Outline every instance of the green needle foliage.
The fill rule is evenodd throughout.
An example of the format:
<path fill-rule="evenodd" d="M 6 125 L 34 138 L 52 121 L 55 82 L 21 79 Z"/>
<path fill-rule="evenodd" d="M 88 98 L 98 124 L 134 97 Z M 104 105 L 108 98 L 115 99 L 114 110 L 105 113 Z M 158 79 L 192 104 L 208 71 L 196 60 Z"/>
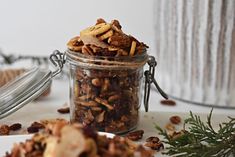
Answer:
<path fill-rule="evenodd" d="M 212 109 L 210 113 L 207 117 L 207 122 L 205 123 L 201 121 L 200 116 L 194 114 L 190 111 L 190 117 L 184 121 L 184 126 L 189 125 L 187 130 L 184 129 L 179 132 L 169 136 L 167 132 L 156 125 L 156 129 L 160 132 L 160 135 L 163 135 L 165 140 L 166 141 L 162 141 L 168 145 L 169 145 L 163 153 L 171 156 L 178 157 L 226 157 L 235 156 L 235 118 L 228 117 L 229 121 L 219 124 L 219 130 L 215 131 L 211 123 Z"/>

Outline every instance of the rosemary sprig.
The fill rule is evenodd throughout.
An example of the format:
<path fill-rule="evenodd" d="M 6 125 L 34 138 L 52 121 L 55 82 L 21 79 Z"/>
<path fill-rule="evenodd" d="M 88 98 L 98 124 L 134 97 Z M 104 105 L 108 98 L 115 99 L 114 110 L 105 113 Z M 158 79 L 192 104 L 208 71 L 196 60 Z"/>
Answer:
<path fill-rule="evenodd" d="M 155 127 L 159 132 L 159 134 L 163 136 L 166 141 L 162 141 L 168 145 L 169 145 L 163 153 L 171 156 L 178 157 L 226 157 L 235 156 L 235 118 L 228 117 L 229 121 L 220 124 L 218 131 L 215 131 L 211 123 L 212 109 L 210 113 L 207 117 L 207 123 L 202 122 L 201 117 L 190 112 L 190 117 L 184 121 L 184 129 L 174 134 L 178 136 L 170 135 L 164 130 L 157 125 Z M 188 125 L 188 129 L 186 131 L 185 126 Z"/>

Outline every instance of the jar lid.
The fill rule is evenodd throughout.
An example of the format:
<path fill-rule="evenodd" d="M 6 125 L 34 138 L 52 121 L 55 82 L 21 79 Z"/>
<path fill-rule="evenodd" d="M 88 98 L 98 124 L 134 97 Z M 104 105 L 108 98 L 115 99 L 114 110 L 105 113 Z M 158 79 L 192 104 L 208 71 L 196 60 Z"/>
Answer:
<path fill-rule="evenodd" d="M 56 69 L 53 71 L 37 68 L 33 68 L 30 70 L 26 72 L 14 80 L 4 86 L 0 88 L 0 119 L 1 119 L 13 113 L 28 103 L 34 100 L 40 96 L 50 85 L 52 81 L 53 76 L 54 77 L 61 72 L 65 61 L 63 53 L 60 53 L 57 49 L 54 53 L 50 55 L 50 60 Z"/>
<path fill-rule="evenodd" d="M 1 119 L 7 116 L 21 108 L 28 103 L 34 100 L 39 96 L 50 86 L 52 78 L 52 72 L 49 70 L 44 70 L 37 68 L 32 68 L 32 69 L 26 72 L 1 88 L 0 89 L 0 119 Z"/>

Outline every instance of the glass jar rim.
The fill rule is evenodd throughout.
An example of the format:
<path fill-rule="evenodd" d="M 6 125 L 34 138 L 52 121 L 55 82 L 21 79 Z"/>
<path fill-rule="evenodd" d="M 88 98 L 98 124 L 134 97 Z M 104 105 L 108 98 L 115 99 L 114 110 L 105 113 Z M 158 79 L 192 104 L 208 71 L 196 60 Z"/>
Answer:
<path fill-rule="evenodd" d="M 87 67 L 98 68 L 98 69 L 101 68 L 129 68 L 134 69 L 142 67 L 147 63 L 149 56 L 147 53 L 147 51 L 144 51 L 143 53 L 133 56 L 91 56 L 82 54 L 82 53 L 69 50 L 66 50 L 65 53 L 66 57 L 66 61 L 70 64 Z"/>

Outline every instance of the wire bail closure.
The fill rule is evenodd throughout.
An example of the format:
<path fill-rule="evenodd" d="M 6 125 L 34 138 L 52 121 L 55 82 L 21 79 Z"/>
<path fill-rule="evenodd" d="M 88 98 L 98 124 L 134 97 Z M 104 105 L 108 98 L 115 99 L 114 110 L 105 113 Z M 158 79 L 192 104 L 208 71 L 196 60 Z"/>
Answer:
<path fill-rule="evenodd" d="M 55 67 L 57 68 L 56 70 L 52 72 L 52 77 L 54 77 L 59 74 L 62 70 L 65 63 L 65 53 L 61 53 L 59 50 L 55 50 L 53 53 L 53 54 L 50 55 L 50 60 Z"/>
<path fill-rule="evenodd" d="M 149 56 L 149 58 L 148 62 L 147 62 L 149 66 L 149 70 L 147 70 L 144 72 L 145 78 L 144 96 L 144 103 L 145 111 L 148 112 L 149 104 L 149 102 L 150 92 L 151 85 L 153 82 L 158 91 L 161 95 L 162 96 L 166 99 L 168 99 L 168 95 L 161 89 L 154 77 L 155 75 L 155 68 L 157 64 L 157 63 L 154 57 L 153 56 Z"/>

